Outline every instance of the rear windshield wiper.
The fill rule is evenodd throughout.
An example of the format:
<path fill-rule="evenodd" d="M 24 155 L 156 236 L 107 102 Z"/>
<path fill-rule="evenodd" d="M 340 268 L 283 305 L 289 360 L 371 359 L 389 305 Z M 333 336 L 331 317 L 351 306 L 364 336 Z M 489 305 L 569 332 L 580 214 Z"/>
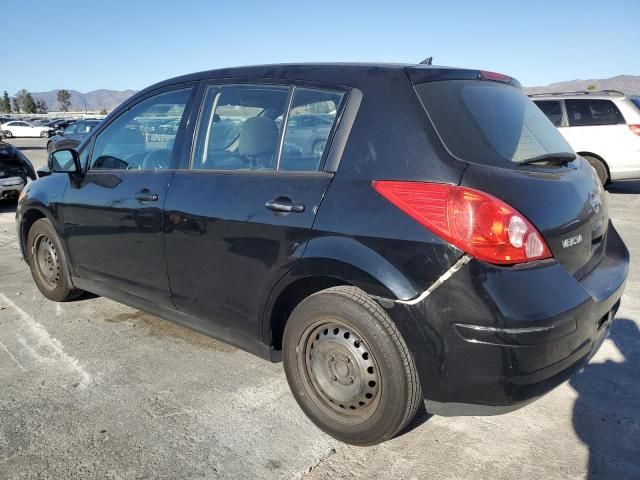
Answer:
<path fill-rule="evenodd" d="M 527 165 L 539 163 L 560 163 L 565 165 L 572 161 L 576 159 L 576 154 L 569 152 L 560 152 L 556 153 L 550 153 L 544 154 L 530 158 L 518 163 L 520 165 Z"/>

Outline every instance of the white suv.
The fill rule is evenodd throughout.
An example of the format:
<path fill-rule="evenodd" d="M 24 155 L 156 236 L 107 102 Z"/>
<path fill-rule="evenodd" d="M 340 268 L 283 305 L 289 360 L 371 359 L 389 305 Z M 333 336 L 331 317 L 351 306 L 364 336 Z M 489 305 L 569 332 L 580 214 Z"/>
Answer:
<path fill-rule="evenodd" d="M 640 178 L 640 102 L 637 97 L 630 97 L 618 91 L 606 90 L 595 92 L 576 92 L 537 94 L 529 96 L 555 125 L 575 151 L 591 163 L 604 184 L 610 181 Z"/>

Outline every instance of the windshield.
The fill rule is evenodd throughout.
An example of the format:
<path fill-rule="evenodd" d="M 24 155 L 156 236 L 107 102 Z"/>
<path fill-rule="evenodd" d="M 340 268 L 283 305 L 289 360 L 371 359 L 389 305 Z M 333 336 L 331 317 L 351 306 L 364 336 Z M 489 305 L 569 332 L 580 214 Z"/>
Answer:
<path fill-rule="evenodd" d="M 548 154 L 574 152 L 558 131 L 541 110 L 518 88 L 493 82 L 470 80 L 453 80 L 428 82 L 416 86 L 416 90 L 436 130 L 448 150 L 459 159 L 470 162 L 498 166 L 519 163 Z"/>

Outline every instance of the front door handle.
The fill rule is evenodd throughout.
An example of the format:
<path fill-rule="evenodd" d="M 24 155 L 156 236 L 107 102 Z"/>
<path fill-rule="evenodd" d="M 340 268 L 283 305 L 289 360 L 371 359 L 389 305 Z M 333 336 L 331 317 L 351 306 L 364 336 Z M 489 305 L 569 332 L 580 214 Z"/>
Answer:
<path fill-rule="evenodd" d="M 135 199 L 139 201 L 146 202 L 154 202 L 158 200 L 158 195 L 154 193 L 151 193 L 148 188 L 147 190 L 146 188 L 135 194 Z"/>
<path fill-rule="evenodd" d="M 295 204 L 290 198 L 282 196 L 270 201 L 265 202 L 265 207 L 270 210 L 277 213 L 289 213 L 293 212 L 297 213 L 301 213 L 305 211 L 305 206 L 302 204 Z"/>

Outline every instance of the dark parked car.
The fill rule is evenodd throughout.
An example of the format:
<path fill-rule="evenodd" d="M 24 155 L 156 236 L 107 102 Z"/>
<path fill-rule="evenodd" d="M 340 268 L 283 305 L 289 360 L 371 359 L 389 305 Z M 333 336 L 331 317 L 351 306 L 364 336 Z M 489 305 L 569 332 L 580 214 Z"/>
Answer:
<path fill-rule="evenodd" d="M 50 153 L 56 150 L 68 148 L 76 148 L 88 135 L 96 126 L 100 124 L 100 120 L 82 120 L 70 124 L 61 132 L 50 138 L 47 144 L 47 151 Z"/>
<path fill-rule="evenodd" d="M 489 72 L 429 66 L 310 64 L 235 68 L 182 76 L 147 88 L 119 106 L 83 143 L 79 152 L 64 149 L 50 155 L 52 174 L 28 185 L 16 216 L 21 248 L 41 293 L 56 302 L 74 299 L 87 290 L 202 331 L 272 361 L 282 360 L 293 393 L 303 410 L 324 431 L 347 443 L 370 445 L 391 438 L 411 420 L 423 400 L 429 413 L 445 415 L 492 414 L 509 411 L 531 402 L 584 366 L 606 337 L 624 289 L 630 263 L 627 249 L 610 221 L 605 193 L 592 168 L 568 146 L 556 129 L 510 77 Z M 320 158 L 301 155 L 307 138 L 297 138 L 295 115 L 322 110 L 333 121 Z M 174 122 L 180 125 L 173 134 L 145 134 L 149 126 Z"/>
<path fill-rule="evenodd" d="M 34 180 L 37 178 L 32 164 L 27 157 L 22 154 L 19 149 L 10 144 L 4 142 L 0 139 L 0 200 L 9 199 L 16 199 L 27 183 L 29 179 Z"/>

